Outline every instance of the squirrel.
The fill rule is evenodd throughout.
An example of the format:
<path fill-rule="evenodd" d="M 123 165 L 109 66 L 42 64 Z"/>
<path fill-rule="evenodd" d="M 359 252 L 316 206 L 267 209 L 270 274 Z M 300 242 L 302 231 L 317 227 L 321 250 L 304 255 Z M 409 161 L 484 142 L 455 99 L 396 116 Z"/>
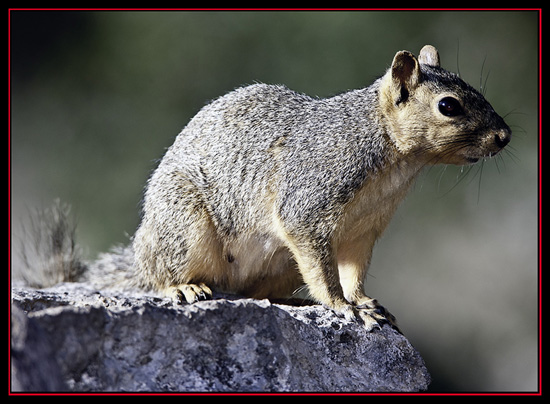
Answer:
<path fill-rule="evenodd" d="M 190 303 L 211 297 L 213 290 L 257 298 L 285 298 L 305 284 L 311 298 L 349 319 L 361 322 L 368 331 L 387 322 L 395 326 L 395 318 L 375 300 L 365 295 L 364 284 L 374 245 L 423 167 L 436 164 L 468 165 L 496 155 L 510 142 L 511 130 L 483 96 L 455 74 L 441 68 L 438 50 L 426 44 L 417 57 L 408 51 L 398 51 L 386 73 L 367 87 L 326 98 L 315 98 L 295 92 L 282 85 L 254 84 L 236 89 L 204 106 L 181 131 L 148 180 L 144 195 L 141 221 L 129 246 L 103 256 L 90 267 L 87 278 L 107 286 L 126 285 L 172 297 L 178 303 Z"/>

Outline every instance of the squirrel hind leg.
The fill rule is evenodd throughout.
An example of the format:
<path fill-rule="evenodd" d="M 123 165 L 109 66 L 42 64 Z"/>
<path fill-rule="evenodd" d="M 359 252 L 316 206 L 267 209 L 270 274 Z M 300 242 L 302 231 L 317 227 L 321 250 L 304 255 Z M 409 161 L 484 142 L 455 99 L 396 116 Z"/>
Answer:
<path fill-rule="evenodd" d="M 182 304 L 186 302 L 189 304 L 202 300 L 206 300 L 212 297 L 212 291 L 207 285 L 203 283 L 197 284 L 181 284 L 168 287 L 164 290 L 164 294 L 169 297 L 177 304 Z"/>

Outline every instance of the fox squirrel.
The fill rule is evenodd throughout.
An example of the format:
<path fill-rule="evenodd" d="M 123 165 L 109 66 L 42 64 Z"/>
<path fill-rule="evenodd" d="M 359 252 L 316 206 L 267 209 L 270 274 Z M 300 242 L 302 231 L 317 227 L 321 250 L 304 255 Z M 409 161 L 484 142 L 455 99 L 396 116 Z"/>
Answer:
<path fill-rule="evenodd" d="M 239 88 L 215 100 L 200 110 L 180 133 L 148 181 L 144 197 L 142 219 L 130 246 L 103 256 L 88 269 L 87 279 L 105 286 L 131 286 L 172 296 L 177 302 L 192 302 L 212 296 L 212 289 L 258 298 L 276 298 L 288 296 L 305 283 L 312 298 L 351 319 L 358 319 L 369 331 L 385 322 L 395 323 L 394 317 L 364 292 L 364 281 L 375 241 L 379 238 L 415 178 L 425 165 L 442 164 L 467 165 L 495 155 L 509 143 L 512 131 L 481 94 L 454 74 L 441 68 L 438 50 L 426 44 L 417 57 L 407 51 L 397 52 L 388 71 L 369 86 L 324 99 L 312 98 L 278 85 L 257 84 Z"/>

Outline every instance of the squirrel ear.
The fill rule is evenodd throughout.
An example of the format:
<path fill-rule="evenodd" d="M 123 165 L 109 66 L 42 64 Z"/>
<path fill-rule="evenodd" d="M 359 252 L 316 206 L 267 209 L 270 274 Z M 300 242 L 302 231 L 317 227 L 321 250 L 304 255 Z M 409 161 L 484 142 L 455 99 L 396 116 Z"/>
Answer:
<path fill-rule="evenodd" d="M 391 75 L 394 82 L 400 88 L 405 88 L 409 90 L 417 86 L 420 76 L 420 72 L 418 60 L 416 58 L 413 54 L 407 51 L 401 51 L 396 53 L 391 66 Z"/>
<path fill-rule="evenodd" d="M 436 67 L 440 67 L 440 61 L 439 54 L 436 48 L 430 45 L 425 45 L 421 50 L 418 59 L 419 63 Z"/>

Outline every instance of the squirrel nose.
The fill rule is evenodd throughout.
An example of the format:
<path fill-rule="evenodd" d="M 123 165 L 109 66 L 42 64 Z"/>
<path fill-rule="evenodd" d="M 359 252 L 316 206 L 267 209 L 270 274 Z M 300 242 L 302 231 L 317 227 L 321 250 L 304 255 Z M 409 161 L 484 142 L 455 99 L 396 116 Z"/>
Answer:
<path fill-rule="evenodd" d="M 509 130 L 501 130 L 494 135 L 494 139 L 496 144 L 499 148 L 503 148 L 510 142 L 511 138 L 511 131 Z"/>

